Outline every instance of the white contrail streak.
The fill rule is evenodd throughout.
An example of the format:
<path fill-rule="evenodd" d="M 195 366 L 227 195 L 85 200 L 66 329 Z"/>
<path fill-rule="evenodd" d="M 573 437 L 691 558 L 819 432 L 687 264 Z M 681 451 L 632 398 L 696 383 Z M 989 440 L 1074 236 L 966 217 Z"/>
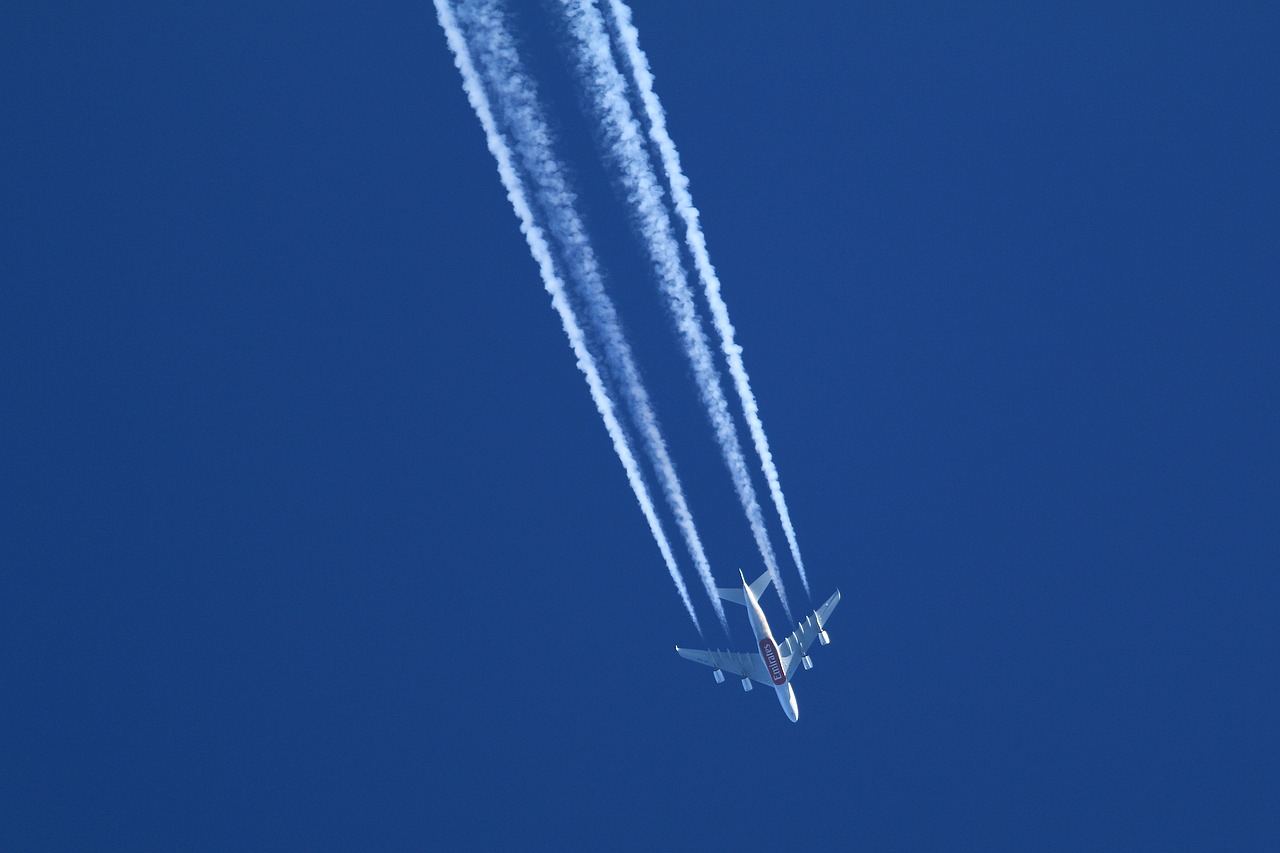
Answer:
<path fill-rule="evenodd" d="M 665 113 L 653 87 L 653 78 L 647 58 L 639 46 L 637 29 L 632 23 L 630 10 L 622 0 L 609 0 L 614 23 L 649 123 L 649 136 L 657 148 L 670 183 L 674 206 L 686 225 L 686 241 L 695 262 L 722 346 L 770 491 L 803 585 L 808 594 L 809 586 L 796 535 L 781 487 L 780 481 L 742 358 L 742 348 L 734 342 L 735 331 L 721 295 L 720 282 L 710 260 L 704 235 L 699 224 L 699 212 L 693 205 L 686 177 L 682 171 L 677 150 L 666 128 Z"/>
<path fill-rule="evenodd" d="M 445 0 L 434 0 L 437 16 L 463 79 L 463 88 L 482 125 L 488 146 L 497 163 L 501 179 L 540 272 L 546 289 L 559 316 L 576 358 L 578 367 L 586 379 L 593 400 L 601 416 L 664 561 L 692 621 L 701 633 L 701 627 L 673 554 L 660 524 L 646 485 L 595 363 L 567 296 L 565 286 L 556 271 L 552 254 L 541 229 L 536 222 L 506 140 L 499 131 L 484 87 L 473 63 L 469 49 L 452 9 Z"/>
<path fill-rule="evenodd" d="M 611 156 L 620 170 L 638 224 L 694 372 L 696 382 L 764 562 L 773 579 L 789 619 L 790 608 L 767 531 L 715 365 L 680 258 L 680 250 L 662 196 L 663 192 L 644 146 L 643 137 L 628 100 L 626 83 L 616 64 L 602 17 L 590 0 L 563 0 L 571 32 L 576 40 L 579 65 L 606 131 Z M 739 348 L 730 335 L 722 344 L 727 354 Z"/>
<path fill-rule="evenodd" d="M 468 19 L 474 21 L 475 39 L 480 48 L 482 69 L 487 84 L 499 94 L 502 116 L 511 129 L 521 166 L 533 185 L 543 213 L 549 220 L 548 227 L 569 265 L 571 277 L 585 303 L 608 360 L 638 430 L 716 614 L 727 631 L 723 605 L 715 590 L 715 581 L 654 412 L 612 303 L 604 288 L 602 274 L 562 168 L 551 147 L 552 136 L 533 85 L 523 66 L 502 14 L 488 3 L 468 5 Z"/>

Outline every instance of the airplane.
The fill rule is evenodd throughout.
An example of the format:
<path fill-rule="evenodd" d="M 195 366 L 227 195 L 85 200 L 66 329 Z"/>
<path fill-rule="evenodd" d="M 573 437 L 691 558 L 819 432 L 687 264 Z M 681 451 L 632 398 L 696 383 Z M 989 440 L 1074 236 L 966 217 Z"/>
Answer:
<path fill-rule="evenodd" d="M 741 677 L 744 691 L 751 691 L 753 681 L 774 688 L 784 712 L 792 722 L 798 722 L 798 708 L 791 681 L 801 664 L 806 671 L 814 666 L 807 651 L 815 640 L 826 646 L 831 642 L 824 626 L 841 598 L 838 590 L 820 607 L 811 613 L 780 645 L 776 643 L 769 625 L 759 604 L 759 598 L 769 586 L 771 578 L 767 571 L 749 585 L 741 571 L 742 587 L 735 589 L 717 588 L 719 598 L 745 606 L 759 649 L 752 654 L 718 650 L 693 650 L 676 647 L 676 651 L 681 657 L 712 667 L 715 681 L 723 684 L 725 670 Z"/>

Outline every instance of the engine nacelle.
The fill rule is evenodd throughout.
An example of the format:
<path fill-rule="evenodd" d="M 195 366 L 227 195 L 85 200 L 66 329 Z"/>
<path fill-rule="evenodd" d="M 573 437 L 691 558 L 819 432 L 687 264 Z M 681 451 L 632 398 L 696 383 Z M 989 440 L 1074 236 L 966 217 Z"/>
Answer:
<path fill-rule="evenodd" d="M 822 645 L 829 645 L 831 641 L 828 634 L 824 629 L 818 635 L 819 640 Z"/>
<path fill-rule="evenodd" d="M 813 663 L 809 655 L 805 654 L 802 658 L 802 663 L 805 670 L 811 670 L 813 667 Z"/>
<path fill-rule="evenodd" d="M 753 689 L 751 679 L 748 677 L 744 677 L 742 680 L 742 684 L 744 692 L 748 692 Z"/>
<path fill-rule="evenodd" d="M 717 684 L 723 683 L 725 681 L 725 677 L 723 673 L 720 669 L 714 669 L 713 672 L 713 676 Z"/>

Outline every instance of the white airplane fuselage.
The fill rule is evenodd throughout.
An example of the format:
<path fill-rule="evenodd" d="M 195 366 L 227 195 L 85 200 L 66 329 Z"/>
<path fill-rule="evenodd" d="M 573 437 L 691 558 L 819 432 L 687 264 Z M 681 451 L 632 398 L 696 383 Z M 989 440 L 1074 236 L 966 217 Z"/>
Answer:
<path fill-rule="evenodd" d="M 824 603 L 796 623 L 796 628 L 778 642 L 760 605 L 760 598 L 772 583 L 774 577 L 767 571 L 750 583 L 741 574 L 741 587 L 715 588 L 717 598 L 745 607 L 757 646 L 754 652 L 705 649 L 674 648 L 680 657 L 711 668 L 714 680 L 722 685 L 725 681 L 725 672 L 732 673 L 741 678 L 744 691 L 750 691 L 754 683 L 772 686 L 787 717 L 793 722 L 798 722 L 798 706 L 791 682 L 796 672 L 814 667 L 807 650 L 814 644 L 828 645 L 831 641 L 825 629 L 825 624 L 840 601 L 840 593 L 837 589 Z"/>
<path fill-rule="evenodd" d="M 773 684 L 781 706 L 790 720 L 794 722 L 798 721 L 798 705 L 770 627 L 757 599 L 744 579 L 743 588 L 750 623 L 757 642 L 758 650 Z"/>

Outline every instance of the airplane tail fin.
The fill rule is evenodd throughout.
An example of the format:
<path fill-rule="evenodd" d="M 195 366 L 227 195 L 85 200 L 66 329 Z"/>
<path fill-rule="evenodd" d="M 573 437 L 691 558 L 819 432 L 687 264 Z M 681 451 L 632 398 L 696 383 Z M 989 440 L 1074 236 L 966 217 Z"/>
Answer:
<path fill-rule="evenodd" d="M 743 588 L 741 586 L 737 588 L 717 588 L 717 594 L 722 599 L 746 606 L 746 600 Z M 750 584 L 751 593 L 758 600 L 772 581 L 768 571 L 763 574 Z M 745 578 L 740 572 L 745 587 Z"/>

